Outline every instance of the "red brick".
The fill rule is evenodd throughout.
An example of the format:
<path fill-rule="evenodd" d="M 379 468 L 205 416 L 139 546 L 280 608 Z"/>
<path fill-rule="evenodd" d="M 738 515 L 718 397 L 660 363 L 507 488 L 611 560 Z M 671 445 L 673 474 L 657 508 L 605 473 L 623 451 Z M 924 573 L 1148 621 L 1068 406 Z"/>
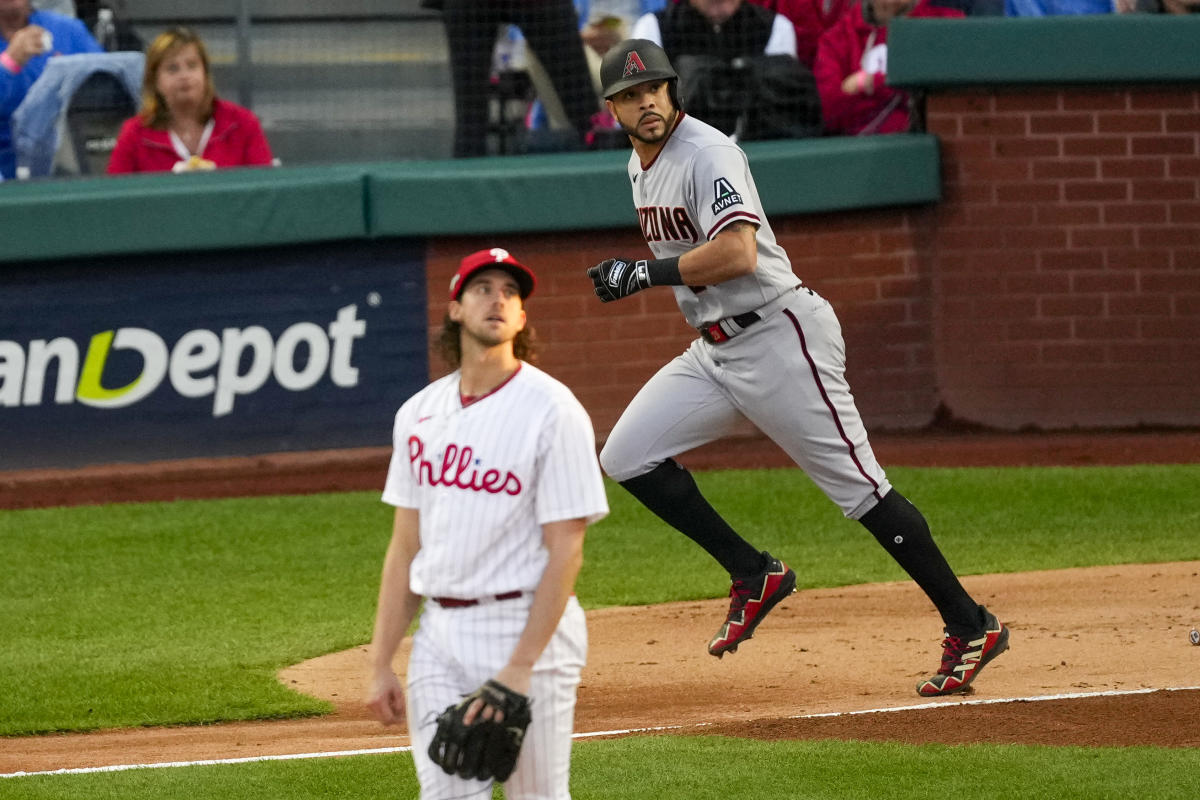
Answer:
<path fill-rule="evenodd" d="M 1031 250 L 1020 250 L 1012 248 L 1006 248 L 1001 250 L 979 251 L 968 256 L 969 262 L 973 270 L 983 273 L 993 272 L 1004 276 L 1006 280 L 1016 274 L 1021 275 L 1034 272 L 1037 268 L 1037 254 Z"/>
<path fill-rule="evenodd" d="M 1055 249 L 1062 249 L 1068 247 L 1068 235 L 1066 229 L 1041 227 L 1043 228 L 1012 229 L 1005 231 L 1003 240 L 1005 248 L 1034 250 Z"/>
<path fill-rule="evenodd" d="M 1171 251 L 1166 249 L 1135 248 L 1128 250 L 1111 249 L 1105 253 L 1105 263 L 1109 269 L 1122 270 L 1144 270 L 1167 269 L 1171 266 Z"/>
<path fill-rule="evenodd" d="M 1052 138 L 1037 139 L 1015 138 L 1004 138 L 996 140 L 990 144 L 994 155 L 1001 158 L 1048 158 L 1058 157 L 1061 152 L 1060 140 Z"/>
<path fill-rule="evenodd" d="M 1154 272 L 1141 275 L 1141 287 L 1144 292 L 1151 293 L 1177 294 L 1182 293 L 1200 293 L 1200 274 L 1189 272 Z"/>
<path fill-rule="evenodd" d="M 1006 204 L 991 206 L 972 206 L 965 209 L 966 225 L 975 226 L 1015 226 L 1028 227 L 1034 224 L 1034 207 L 1027 205 Z"/>
<path fill-rule="evenodd" d="M 1166 117 L 1165 131 L 1169 133 L 1200 132 L 1200 112 L 1194 111 L 1186 112 L 1167 112 Z"/>
<path fill-rule="evenodd" d="M 1167 159 L 1168 170 L 1167 172 L 1170 178 L 1196 178 L 1200 177 L 1200 159 L 1192 157 L 1183 156 L 1181 157 L 1172 157 Z"/>
<path fill-rule="evenodd" d="M 873 279 L 858 280 L 848 279 L 840 279 L 826 282 L 821 292 L 825 297 L 836 304 L 862 302 L 866 301 L 873 302 L 879 299 L 878 282 Z"/>
<path fill-rule="evenodd" d="M 1005 292 L 1012 294 L 1030 294 L 1041 295 L 1066 293 L 1070 291 L 1071 279 L 1069 275 L 1065 273 L 1032 272 L 1016 274 L 1006 274 L 1004 278 Z"/>
<path fill-rule="evenodd" d="M 1108 315 L 1115 317 L 1121 316 L 1137 318 L 1136 319 L 1166 317 L 1170 312 L 1170 299 L 1168 295 L 1135 294 L 1124 296 L 1111 295 L 1107 299 Z"/>
<path fill-rule="evenodd" d="M 956 114 L 927 113 L 926 124 L 926 131 L 937 136 L 943 140 L 956 138 L 961 136 L 961 117 Z"/>
<path fill-rule="evenodd" d="M 1072 295 L 1070 296 L 1062 296 L 1042 297 L 1037 299 L 1037 305 L 1039 313 L 1042 317 L 1097 316 L 1104 312 L 1104 302 L 1102 297 L 1096 296 L 1084 296 Z"/>
<path fill-rule="evenodd" d="M 1108 348 L 1110 363 L 1134 363 L 1138 364 L 1168 362 L 1174 360 L 1172 348 L 1165 347 L 1159 342 L 1118 341 L 1109 343 Z"/>
<path fill-rule="evenodd" d="M 1157 228 L 1142 228 L 1138 230 L 1137 238 L 1139 245 L 1146 247 L 1175 248 L 1200 248 L 1200 228 L 1189 226 L 1169 226 Z"/>
<path fill-rule="evenodd" d="M 1100 317 L 1096 318 L 1078 318 L 1071 322 L 1074 337 L 1078 339 L 1115 339 L 1128 338 L 1134 333 L 1129 320 L 1109 317 Z"/>
<path fill-rule="evenodd" d="M 1172 297 L 1173 314 L 1183 316 L 1200 316 L 1200 294 L 1179 294 Z"/>
<path fill-rule="evenodd" d="M 1029 110 L 1057 110 L 1061 105 L 1061 96 L 1057 89 L 1048 90 L 1033 90 L 1009 91 L 996 95 L 992 101 L 992 106 L 997 114 L 1009 114 L 1015 112 L 1027 112 Z"/>
<path fill-rule="evenodd" d="M 1019 323 L 1005 325 L 1006 337 L 1011 341 L 1027 341 L 1037 343 L 1047 340 L 1058 340 L 1069 339 L 1071 332 L 1071 322 L 1067 320 L 1030 319 Z"/>
<path fill-rule="evenodd" d="M 1135 180 L 1131 182 L 1133 200 L 1137 201 L 1156 200 L 1197 200 L 1197 183 L 1189 180 L 1181 180 L 1175 181 Z"/>
<path fill-rule="evenodd" d="M 1159 317 L 1140 320 L 1141 333 L 1144 338 L 1151 339 L 1180 339 L 1193 340 L 1189 343 L 1194 344 L 1194 340 L 1200 339 L 1200 317 Z"/>
<path fill-rule="evenodd" d="M 1106 360 L 1106 352 L 1105 345 L 1094 343 L 1081 343 L 1077 342 L 1063 343 L 1048 342 L 1042 346 L 1040 362 L 1045 363 L 1092 363 Z"/>
<path fill-rule="evenodd" d="M 1062 141 L 1062 155 L 1067 157 L 1082 156 L 1121 156 L 1128 155 L 1130 151 L 1130 140 L 1124 137 L 1107 137 L 1082 136 L 1078 137 L 1064 137 Z"/>
<path fill-rule="evenodd" d="M 975 160 L 964 162 L 960 170 L 960 175 L 963 180 L 970 181 L 986 181 L 990 182 L 1027 180 L 1031 175 L 1030 162 L 1022 160 L 1004 159 L 1002 160 Z"/>
<path fill-rule="evenodd" d="M 1070 246 L 1078 248 L 1097 248 L 1130 247 L 1135 245 L 1135 233 L 1133 228 L 1107 227 L 1105 228 L 1077 228 L 1070 231 Z"/>
<path fill-rule="evenodd" d="M 1030 115 L 1028 127 L 1030 135 L 1065 134 L 1086 134 L 1096 132 L 1096 119 L 1092 114 L 1080 113 L 1036 113 Z"/>
<path fill-rule="evenodd" d="M 1069 111 L 1104 111 L 1123 110 L 1129 108 L 1129 93 L 1125 91 L 1069 91 L 1062 94 L 1062 109 Z"/>
<path fill-rule="evenodd" d="M 1135 203 L 1106 204 L 1102 207 L 1104 222 L 1108 225 L 1135 225 L 1165 223 L 1168 217 L 1168 206 L 1164 204 L 1146 203 Z"/>
<path fill-rule="evenodd" d="M 1132 155 L 1192 155 L 1197 153 L 1196 137 L 1184 135 L 1163 135 L 1161 136 L 1136 136 L 1130 139 Z"/>
<path fill-rule="evenodd" d="M 1127 113 L 1101 113 L 1096 116 L 1097 128 L 1100 133 L 1162 133 L 1164 129 L 1164 119 L 1162 114 L 1156 113 Z"/>
<path fill-rule="evenodd" d="M 942 148 L 943 159 L 957 165 L 961 168 L 961 163 L 978 159 L 986 159 L 992 155 L 993 145 L 991 141 L 983 139 L 958 139 L 944 142 Z"/>
<path fill-rule="evenodd" d="M 1002 290 L 1002 277 L 995 275 L 977 275 L 947 276 L 940 277 L 938 288 L 943 296 L 951 297 L 998 296 Z"/>
<path fill-rule="evenodd" d="M 1087 272 L 1072 273 L 1070 280 L 1071 292 L 1087 294 L 1112 293 L 1132 293 L 1138 289 L 1138 277 L 1135 273 L 1106 271 L 1101 273 Z"/>
<path fill-rule="evenodd" d="M 1099 175 L 1098 162 L 1092 158 L 1087 160 L 1059 160 L 1051 161 L 1043 160 L 1033 162 L 1033 178 L 1037 180 L 1072 179 L 1094 179 Z"/>
<path fill-rule="evenodd" d="M 962 228 L 947 230 L 943 230 L 938 238 L 938 247 L 948 250 L 975 250 L 998 249 L 1005 246 L 1003 231 L 993 228 Z"/>
<path fill-rule="evenodd" d="M 927 100 L 927 111 L 929 115 L 952 113 L 991 113 L 994 109 L 994 95 L 985 90 L 975 91 L 963 91 L 955 91 L 930 95 Z"/>
<path fill-rule="evenodd" d="M 964 116 L 961 120 L 961 129 L 963 137 L 982 136 L 1023 136 L 1029 132 L 1026 117 L 1022 115 L 1002 116 Z"/>
<path fill-rule="evenodd" d="M 823 233 L 813 237 L 811 244 L 811 252 L 819 256 L 824 256 L 878 252 L 878 242 L 876 236 L 871 232 L 858 231 L 843 233 Z"/>
<path fill-rule="evenodd" d="M 1175 224 L 1195 225 L 1200 224 L 1200 203 L 1175 203 L 1170 206 L 1170 221 Z"/>
<path fill-rule="evenodd" d="M 1106 179 L 1120 179 L 1135 178 L 1140 179 L 1165 177 L 1166 171 L 1166 162 L 1160 158 L 1132 158 L 1128 159 L 1108 159 L 1100 161 L 1101 176 Z"/>
<path fill-rule="evenodd" d="M 1099 202 L 1123 200 L 1129 199 L 1129 184 L 1122 181 L 1066 181 L 1063 186 L 1063 197 L 1068 202 Z"/>
<path fill-rule="evenodd" d="M 1181 270 L 1200 271 L 1200 251 L 1174 251 L 1172 258 L 1171 266 L 1177 269 Z"/>
<path fill-rule="evenodd" d="M 1072 204 L 1055 206 L 1043 205 L 1035 207 L 1035 219 L 1037 224 L 1044 225 L 1060 225 L 1095 224 L 1101 221 L 1101 207 L 1097 205 Z"/>
<path fill-rule="evenodd" d="M 912 231 L 891 232 L 882 230 L 878 235 L 879 252 L 893 254 L 910 253 L 915 252 L 914 238 L 916 234 Z"/>
<path fill-rule="evenodd" d="M 1105 264 L 1105 252 L 1097 250 L 1047 250 L 1039 253 L 1039 267 L 1044 270 L 1096 270 L 1103 269 Z"/>
<path fill-rule="evenodd" d="M 1131 93 L 1130 106 L 1134 109 L 1191 109 L 1196 107 L 1196 92 L 1186 87 L 1178 89 L 1160 89 L 1140 88 L 1136 91 Z"/>
<path fill-rule="evenodd" d="M 1027 182 L 1023 183 L 1010 184 L 1002 183 L 994 186 L 996 202 L 1007 203 L 1032 203 L 1059 202 L 1062 197 L 1059 185 L 1051 182 Z"/>

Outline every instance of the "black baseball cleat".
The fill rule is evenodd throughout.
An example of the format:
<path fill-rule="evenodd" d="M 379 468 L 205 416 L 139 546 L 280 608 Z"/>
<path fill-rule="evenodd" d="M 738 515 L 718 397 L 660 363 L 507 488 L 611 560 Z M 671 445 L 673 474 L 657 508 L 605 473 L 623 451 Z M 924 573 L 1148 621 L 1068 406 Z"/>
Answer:
<path fill-rule="evenodd" d="M 767 562 L 766 570 L 758 574 L 733 580 L 730 592 L 731 602 L 725 623 L 708 645 L 708 653 L 719 658 L 727 652 L 735 652 L 740 643 L 752 637 L 755 629 L 769 611 L 795 589 L 796 574 L 782 562 L 764 551 Z"/>
<path fill-rule="evenodd" d="M 930 697 L 969 692 L 972 682 L 985 665 L 1009 648 L 1009 629 L 983 606 L 978 606 L 984 618 L 984 627 L 976 633 L 966 638 L 946 634 L 943 644 L 943 654 L 940 668 L 936 674 L 918 684 L 917 691 L 921 696 Z"/>

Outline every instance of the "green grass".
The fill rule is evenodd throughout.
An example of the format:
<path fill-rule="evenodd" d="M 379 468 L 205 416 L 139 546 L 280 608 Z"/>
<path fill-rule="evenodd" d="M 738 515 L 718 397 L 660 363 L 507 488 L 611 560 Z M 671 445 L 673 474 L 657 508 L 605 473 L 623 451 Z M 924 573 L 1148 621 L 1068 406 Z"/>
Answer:
<path fill-rule="evenodd" d="M 288 691 L 274 677 L 282 666 L 369 640 L 381 562 L 389 534 L 391 513 L 374 492 L 293 497 L 142 504 L 0 512 L 0 643 L 0 735 L 112 727 L 310 715 L 327 710 L 325 703 Z M 951 563 L 962 574 L 1200 558 L 1200 505 L 1194 501 L 1200 465 L 1053 469 L 893 469 L 891 479 L 924 510 Z M 707 472 L 697 478 L 716 506 L 759 547 L 772 550 L 797 569 L 803 588 L 903 579 L 904 575 L 860 526 L 847 521 L 797 470 Z M 661 524 L 618 487 L 609 484 L 612 516 L 590 529 L 578 592 L 585 605 L 637 604 L 721 596 L 727 589 L 727 577 L 697 546 Z"/>
<path fill-rule="evenodd" d="M 1123 748 L 1044 748 L 1008 745 L 943 746 L 823 741 L 764 742 L 720 737 L 638 737 L 580 743 L 575 746 L 571 790 L 575 800 L 729 800 L 782 800 L 905 800 L 909 798 L 976 797 L 994 800 L 1191 800 L 1200 795 L 1200 751 L 1189 749 Z M 322 798 L 387 799 L 417 797 L 417 788 L 409 754 L 118 772 L 114 773 L 0 779 L 0 800 L 207 800 L 315 800 Z"/>

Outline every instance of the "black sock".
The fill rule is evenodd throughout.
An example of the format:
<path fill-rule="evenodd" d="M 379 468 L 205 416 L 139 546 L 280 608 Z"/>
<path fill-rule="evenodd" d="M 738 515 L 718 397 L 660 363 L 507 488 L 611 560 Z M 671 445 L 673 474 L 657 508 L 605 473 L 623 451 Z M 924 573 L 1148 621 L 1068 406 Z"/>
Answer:
<path fill-rule="evenodd" d="M 696 542 L 735 577 L 756 574 L 766 568 L 765 557 L 731 528 L 701 494 L 690 472 L 673 460 L 668 459 L 649 472 L 622 482 L 622 486 L 644 505 L 664 521 Z"/>
<path fill-rule="evenodd" d="M 928 596 L 941 615 L 947 631 L 952 635 L 966 635 L 978 631 L 981 623 L 981 613 L 977 605 L 963 587 L 933 540 L 927 522 L 919 510 L 893 488 L 882 500 L 859 520 Z"/>

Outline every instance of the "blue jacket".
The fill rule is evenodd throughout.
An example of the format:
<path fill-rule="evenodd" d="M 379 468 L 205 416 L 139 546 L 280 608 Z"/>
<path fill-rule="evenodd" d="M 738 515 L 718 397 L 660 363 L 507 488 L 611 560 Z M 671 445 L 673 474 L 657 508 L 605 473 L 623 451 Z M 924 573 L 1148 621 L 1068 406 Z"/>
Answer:
<path fill-rule="evenodd" d="M 1113 12 L 1112 0 L 1005 0 L 1005 16 L 1021 17 L 1090 14 L 1107 14 Z"/>
<path fill-rule="evenodd" d="M 0 174 L 5 178 L 12 178 L 15 173 L 15 156 L 11 128 L 11 117 L 53 55 L 65 55 L 81 53 L 100 53 L 102 49 L 80 20 L 45 11 L 34 11 L 30 17 L 30 22 L 47 30 L 53 37 L 53 52 L 31 58 L 17 75 L 0 66 Z M 0 52 L 7 48 L 9 42 L 0 36 Z"/>
<path fill-rule="evenodd" d="M 17 165 L 29 167 L 31 177 L 49 176 L 59 144 L 59 127 L 57 123 L 65 114 L 75 93 L 88 77 L 97 72 L 107 72 L 118 78 L 136 105 L 140 94 L 145 58 L 140 52 L 103 52 L 61 56 L 50 60 L 40 78 L 34 84 L 11 118 L 12 139 Z"/>

